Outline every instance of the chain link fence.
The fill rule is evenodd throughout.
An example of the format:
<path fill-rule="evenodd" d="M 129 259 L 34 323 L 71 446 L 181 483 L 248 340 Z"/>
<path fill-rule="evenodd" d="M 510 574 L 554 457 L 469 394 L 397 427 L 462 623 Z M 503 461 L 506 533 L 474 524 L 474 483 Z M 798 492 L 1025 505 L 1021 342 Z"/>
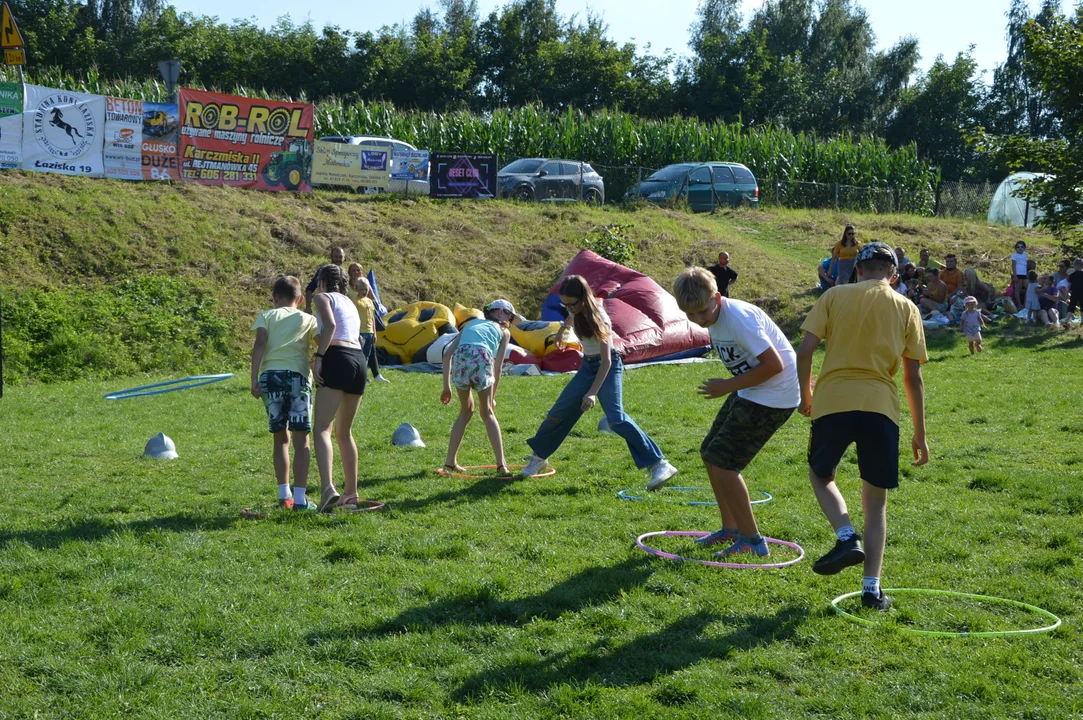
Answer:
<path fill-rule="evenodd" d="M 991 201 L 999 184 L 986 182 L 980 183 L 968 183 L 960 181 L 943 181 L 937 191 L 935 203 L 934 214 L 939 217 L 982 218 L 988 217 Z"/>

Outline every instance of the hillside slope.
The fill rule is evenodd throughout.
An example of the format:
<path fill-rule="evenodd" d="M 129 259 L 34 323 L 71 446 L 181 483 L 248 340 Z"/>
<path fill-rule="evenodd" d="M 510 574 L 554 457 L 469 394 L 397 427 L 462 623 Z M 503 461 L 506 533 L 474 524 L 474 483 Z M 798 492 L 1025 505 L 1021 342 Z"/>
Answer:
<path fill-rule="evenodd" d="M 938 255 L 951 250 L 960 255 L 960 266 L 978 266 L 984 277 L 1004 285 L 1007 256 L 1015 240 L 1023 237 L 1038 256 L 1054 252 L 1054 240 L 1038 231 L 992 227 L 977 222 L 822 211 L 742 210 L 703 215 L 652 207 L 529 205 L 506 202 L 441 202 L 321 191 L 304 196 L 182 184 L 150 184 L 8 172 L 0 174 L 0 291 L 3 295 L 6 376 L 49 379 L 153 370 L 203 370 L 244 361 L 252 316 L 269 305 L 269 284 L 281 272 L 308 279 L 333 245 L 345 247 L 347 259 L 374 268 L 387 306 L 418 300 L 477 305 L 497 295 L 511 299 L 528 317 L 536 314 L 557 275 L 582 246 L 582 238 L 609 224 L 623 224 L 638 253 L 636 267 L 668 287 L 676 274 L 688 264 L 712 264 L 719 249 L 728 250 L 741 276 L 732 295 L 760 303 L 791 331 L 814 300 L 815 265 L 849 222 L 858 227 L 859 238 L 903 246 L 912 258 L 922 246 Z"/>

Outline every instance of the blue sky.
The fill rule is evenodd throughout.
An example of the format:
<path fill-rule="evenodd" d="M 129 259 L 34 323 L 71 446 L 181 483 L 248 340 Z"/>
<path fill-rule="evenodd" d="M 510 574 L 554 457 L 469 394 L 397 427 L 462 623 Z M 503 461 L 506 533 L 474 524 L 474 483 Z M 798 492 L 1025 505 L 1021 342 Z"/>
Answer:
<path fill-rule="evenodd" d="M 940 53 L 950 60 L 973 44 L 973 54 L 980 67 L 990 71 L 1006 55 L 1005 28 L 1009 0 L 863 0 L 858 3 L 866 9 L 881 47 L 888 47 L 906 35 L 918 38 L 922 57 L 920 68 L 926 69 Z M 172 3 L 179 11 L 219 17 L 223 22 L 245 17 L 262 26 L 270 26 L 279 17 L 288 14 L 296 22 L 311 21 L 318 29 L 331 23 L 354 31 L 368 31 L 409 21 L 421 7 L 438 8 L 437 0 L 319 0 L 315 2 L 299 3 L 288 0 L 263 0 L 240 9 L 223 11 L 223 7 L 239 8 L 213 0 L 176 0 Z M 656 53 L 668 47 L 678 54 L 687 54 L 688 27 L 694 22 L 698 0 L 557 0 L 558 11 L 565 16 L 593 11 L 609 24 L 609 37 L 621 42 L 632 40 L 640 47 L 650 43 Z M 505 4 L 505 0 L 477 0 L 482 17 Z M 747 15 L 763 4 L 763 0 L 742 0 Z M 1030 0 L 1032 10 L 1037 8 L 1039 0 Z"/>

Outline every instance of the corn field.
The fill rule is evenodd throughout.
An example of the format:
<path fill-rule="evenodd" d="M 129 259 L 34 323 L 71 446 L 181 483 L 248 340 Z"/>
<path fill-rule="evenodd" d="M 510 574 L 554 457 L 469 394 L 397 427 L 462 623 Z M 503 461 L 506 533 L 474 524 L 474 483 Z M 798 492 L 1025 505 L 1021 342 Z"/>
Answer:
<path fill-rule="evenodd" d="M 925 213 L 932 205 L 936 171 L 919 160 L 915 145 L 891 150 L 881 138 L 848 136 L 826 139 L 771 127 L 746 128 L 738 124 L 710 123 L 676 117 L 665 120 L 650 120 L 612 110 L 588 114 L 578 111 L 553 112 L 536 107 L 504 109 L 483 116 L 462 112 L 439 113 L 401 110 L 382 102 L 349 102 L 333 98 L 315 104 L 316 135 L 376 135 L 393 137 L 431 151 L 497 153 L 501 158 L 554 157 L 582 160 L 608 167 L 659 168 L 676 162 L 716 160 L 742 162 L 759 178 L 793 182 L 837 183 L 868 188 L 889 188 L 899 197 L 919 198 L 905 210 Z M 166 86 L 156 81 L 104 80 L 92 69 L 83 77 L 45 71 L 32 78 L 38 84 L 76 91 L 154 101 L 165 100 Z M 632 182 L 631 173 L 622 173 L 622 180 L 607 178 L 607 197 L 618 199 Z M 229 92 L 246 97 L 267 97 L 267 92 L 237 87 Z M 0 80 L 15 80 L 13 68 L 0 69 Z"/>

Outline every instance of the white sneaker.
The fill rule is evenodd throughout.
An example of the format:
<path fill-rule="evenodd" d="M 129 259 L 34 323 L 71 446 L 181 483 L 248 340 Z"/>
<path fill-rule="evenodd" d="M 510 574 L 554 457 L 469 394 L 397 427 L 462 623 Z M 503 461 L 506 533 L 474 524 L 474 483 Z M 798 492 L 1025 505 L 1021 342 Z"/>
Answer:
<path fill-rule="evenodd" d="M 547 458 L 540 458 L 533 454 L 527 457 L 528 463 L 520 472 L 521 477 L 530 477 L 540 473 L 548 467 L 548 463 Z"/>
<path fill-rule="evenodd" d="M 384 375 L 380 374 L 381 375 L 376 375 L 373 379 L 377 382 L 387 383 L 391 383 L 390 382 Z"/>
<path fill-rule="evenodd" d="M 647 487 L 647 491 L 653 491 L 658 489 L 664 485 L 668 480 L 678 473 L 678 469 L 674 467 L 664 458 L 649 468 L 650 478 Z"/>

